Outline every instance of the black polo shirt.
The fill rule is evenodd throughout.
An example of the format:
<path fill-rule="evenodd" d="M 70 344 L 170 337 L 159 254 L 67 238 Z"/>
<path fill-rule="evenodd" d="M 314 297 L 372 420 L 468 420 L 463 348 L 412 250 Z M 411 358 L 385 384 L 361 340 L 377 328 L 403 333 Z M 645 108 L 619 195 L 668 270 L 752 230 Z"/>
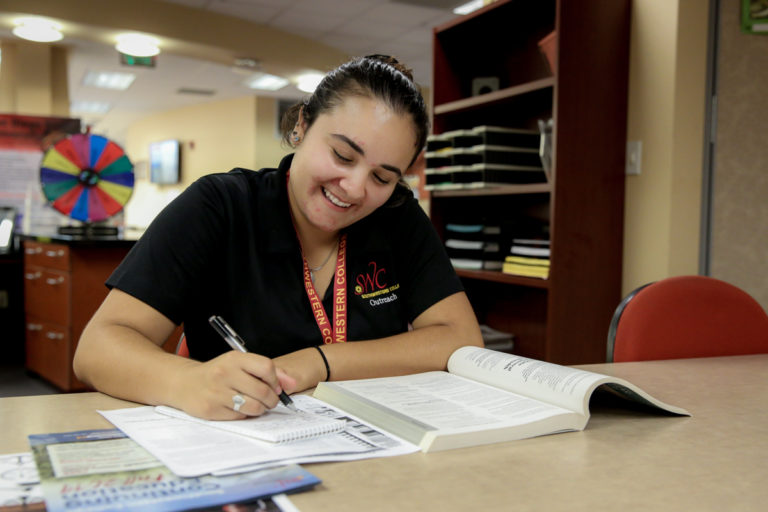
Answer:
<path fill-rule="evenodd" d="M 205 361 L 231 349 L 207 323 L 210 315 L 219 314 L 245 339 L 248 350 L 271 358 L 323 342 L 304 287 L 301 252 L 291 220 L 286 187 L 286 173 L 293 158 L 289 154 L 276 169 L 249 170 L 235 169 L 228 173 L 206 175 L 195 182 L 159 214 L 106 283 L 145 302 L 179 325 L 183 322 L 191 357 Z M 430 222 L 414 198 L 397 207 L 382 207 L 347 229 L 348 341 L 375 339 L 407 331 L 408 324 L 431 305 L 463 289 Z M 326 291 L 323 304 L 332 322 L 333 284 Z"/>

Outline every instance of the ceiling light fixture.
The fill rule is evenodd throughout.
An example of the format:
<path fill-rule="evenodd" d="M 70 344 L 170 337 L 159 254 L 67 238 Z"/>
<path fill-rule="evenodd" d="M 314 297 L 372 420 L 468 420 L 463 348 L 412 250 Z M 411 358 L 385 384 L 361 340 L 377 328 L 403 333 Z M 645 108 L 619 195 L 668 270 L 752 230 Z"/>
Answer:
<path fill-rule="evenodd" d="M 122 72 L 100 72 L 88 71 L 83 79 L 83 85 L 107 89 L 120 90 L 125 90 L 132 84 L 136 77 L 134 74 Z"/>
<path fill-rule="evenodd" d="M 141 34 L 130 33 L 117 36 L 117 41 L 116 48 L 119 52 L 136 57 L 151 57 L 160 54 L 159 42 L 157 38 Z"/>
<path fill-rule="evenodd" d="M 70 111 L 74 113 L 81 113 L 102 114 L 108 112 L 111 108 L 110 103 L 90 101 L 73 101 L 70 106 Z"/>
<path fill-rule="evenodd" d="M 324 77 L 324 75 L 316 72 L 312 72 L 300 75 L 297 80 L 297 88 L 302 91 L 312 94 Z"/>
<path fill-rule="evenodd" d="M 452 10 L 454 14 L 465 15 L 475 11 L 481 8 L 489 2 L 482 0 L 472 0 L 456 7 Z"/>
<path fill-rule="evenodd" d="M 21 38 L 37 42 L 52 42 L 60 40 L 64 37 L 61 31 L 62 28 L 60 24 L 47 19 L 36 17 L 22 17 L 13 22 L 17 25 L 12 31 L 13 34 Z"/>
<path fill-rule="evenodd" d="M 282 88 L 289 84 L 289 80 L 282 77 L 265 73 L 255 73 L 245 82 L 246 86 L 252 89 L 274 91 Z"/>

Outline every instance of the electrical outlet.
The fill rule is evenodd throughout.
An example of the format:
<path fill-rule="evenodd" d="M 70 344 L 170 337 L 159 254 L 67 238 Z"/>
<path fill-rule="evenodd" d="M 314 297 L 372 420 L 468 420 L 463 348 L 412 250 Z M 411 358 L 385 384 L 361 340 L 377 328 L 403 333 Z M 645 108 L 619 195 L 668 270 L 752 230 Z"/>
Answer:
<path fill-rule="evenodd" d="M 635 141 L 627 141 L 626 152 L 626 175 L 640 175 L 641 171 L 642 149 L 642 141 L 637 140 Z"/>

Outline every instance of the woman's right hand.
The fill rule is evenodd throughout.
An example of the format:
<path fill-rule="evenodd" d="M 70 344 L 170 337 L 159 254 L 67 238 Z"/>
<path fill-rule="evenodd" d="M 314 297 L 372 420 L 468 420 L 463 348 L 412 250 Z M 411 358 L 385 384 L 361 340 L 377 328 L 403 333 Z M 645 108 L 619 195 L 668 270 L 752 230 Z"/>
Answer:
<path fill-rule="evenodd" d="M 288 393 L 292 392 L 296 386 L 295 380 L 277 367 L 271 359 L 257 354 L 240 352 L 232 350 L 204 363 L 192 361 L 175 369 L 175 377 L 173 386 L 179 393 L 177 407 L 194 416 L 214 420 L 228 420 L 260 415 L 276 406 L 279 401 L 279 393 L 284 390 Z M 238 395 L 245 400 L 238 412 L 234 410 L 235 404 L 233 398 Z"/>
<path fill-rule="evenodd" d="M 126 293 L 113 288 L 86 327 L 79 341 L 74 360 L 74 367 L 77 377 L 85 383 L 102 392 L 123 399 L 151 405 L 170 405 L 198 417 L 209 419 L 234 419 L 261 414 L 277 404 L 279 391 L 294 392 L 297 382 L 274 364 L 271 359 L 254 354 L 229 351 L 214 359 L 203 363 L 166 352 L 161 347 L 176 327 L 173 322 L 148 305 Z M 238 412 L 234 411 L 233 398 L 238 394 L 246 400 Z"/>

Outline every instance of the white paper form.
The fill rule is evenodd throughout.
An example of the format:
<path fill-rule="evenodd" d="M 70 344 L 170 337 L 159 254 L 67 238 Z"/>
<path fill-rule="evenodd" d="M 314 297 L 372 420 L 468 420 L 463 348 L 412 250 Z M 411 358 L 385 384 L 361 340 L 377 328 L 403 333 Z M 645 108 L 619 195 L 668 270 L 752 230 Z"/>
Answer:
<path fill-rule="evenodd" d="M 352 425 L 342 432 L 294 442 L 282 443 L 271 443 L 157 413 L 152 406 L 98 412 L 109 421 L 165 464 L 172 471 L 180 476 L 197 476 L 212 473 L 243 471 L 295 462 L 315 462 L 337 460 L 339 456 L 365 458 L 384 456 L 387 451 L 398 449 L 400 453 L 409 453 L 419 449 L 411 444 L 389 438 L 387 443 L 376 443 L 370 438 L 361 437 Z M 308 396 L 300 395 L 293 398 L 296 405 L 305 410 L 326 405 Z"/>

